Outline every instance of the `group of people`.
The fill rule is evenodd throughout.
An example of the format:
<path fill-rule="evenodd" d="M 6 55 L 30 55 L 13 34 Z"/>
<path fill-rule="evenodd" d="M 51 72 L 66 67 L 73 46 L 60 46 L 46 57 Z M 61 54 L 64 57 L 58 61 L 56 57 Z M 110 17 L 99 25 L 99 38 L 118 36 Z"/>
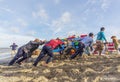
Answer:
<path fill-rule="evenodd" d="M 40 46 L 38 45 L 43 45 L 44 43 L 44 46 L 43 46 L 41 51 L 39 55 L 36 59 L 33 64 L 33 66 L 37 66 L 37 65 L 42 58 L 47 54 L 49 56 L 46 62 L 46 64 L 47 64 L 53 60 L 54 56 L 53 51 L 56 47 L 60 47 L 60 49 L 62 45 L 65 45 L 65 42 L 58 38 L 56 39 L 52 39 L 49 41 L 44 41 L 37 39 L 36 39 L 33 41 L 31 41 L 24 45 L 19 48 L 14 58 L 10 61 L 8 65 L 9 65 L 9 66 L 14 64 L 15 63 L 19 63 L 17 64 L 21 65 L 21 62 L 30 57 L 31 57 L 33 51 L 34 51 Z M 93 49 L 93 44 L 94 40 L 93 42 L 94 35 L 93 33 L 89 33 L 88 36 L 82 37 L 84 38 L 79 38 L 78 42 L 77 40 L 77 45 L 78 47 L 73 55 L 71 55 L 69 59 L 71 60 L 75 58 L 78 54 L 81 56 L 83 55 L 84 49 L 87 49 L 89 47 L 92 51 Z M 97 46 L 94 51 L 99 51 L 100 56 L 101 55 L 103 48 L 104 44 L 104 40 L 107 44 L 107 40 L 104 33 L 105 28 L 103 27 L 99 30 L 101 31 L 97 34 L 97 38 L 96 42 Z M 115 36 L 114 36 L 112 37 L 111 37 L 116 46 L 115 46 L 117 50 L 118 48 L 118 42 Z M 103 45 L 103 46 L 101 45 L 102 43 Z M 90 55 L 90 54 L 91 53 L 87 54 Z"/>

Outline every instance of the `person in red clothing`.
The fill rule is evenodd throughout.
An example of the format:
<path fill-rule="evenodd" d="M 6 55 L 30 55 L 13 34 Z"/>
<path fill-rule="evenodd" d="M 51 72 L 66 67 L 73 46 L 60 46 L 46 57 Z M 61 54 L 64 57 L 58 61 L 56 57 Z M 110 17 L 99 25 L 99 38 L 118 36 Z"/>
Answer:
<path fill-rule="evenodd" d="M 43 47 L 41 52 L 35 61 L 33 65 L 33 66 L 37 66 L 38 62 L 47 54 L 49 56 L 46 62 L 46 64 L 47 64 L 53 60 L 53 50 L 57 47 L 62 45 L 63 43 L 58 37 L 57 39 L 53 39 L 46 43 Z"/>

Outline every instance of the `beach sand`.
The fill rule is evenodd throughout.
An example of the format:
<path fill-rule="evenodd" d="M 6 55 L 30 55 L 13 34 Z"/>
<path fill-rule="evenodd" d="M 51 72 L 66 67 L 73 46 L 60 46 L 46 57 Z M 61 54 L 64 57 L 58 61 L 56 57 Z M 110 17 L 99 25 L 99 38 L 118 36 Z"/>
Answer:
<path fill-rule="evenodd" d="M 32 66 L 34 59 L 29 61 L 30 62 L 25 62 L 20 66 L 16 64 L 15 64 L 12 66 L 7 66 L 9 58 L 0 63 L 0 82 L 120 82 L 120 55 L 108 55 L 104 56 L 86 56 L 82 58 L 79 58 L 79 55 L 77 59 L 73 60 L 55 60 L 54 63 L 50 63 L 47 67 L 42 65 L 46 62 L 43 61 L 39 62 L 38 66 L 36 67 L 34 67 Z"/>

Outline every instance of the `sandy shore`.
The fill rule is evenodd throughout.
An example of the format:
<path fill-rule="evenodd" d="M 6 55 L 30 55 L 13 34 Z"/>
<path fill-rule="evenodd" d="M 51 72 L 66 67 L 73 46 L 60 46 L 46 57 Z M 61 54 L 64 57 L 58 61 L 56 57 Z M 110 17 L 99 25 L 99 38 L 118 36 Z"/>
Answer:
<path fill-rule="evenodd" d="M 12 66 L 7 66 L 9 59 L 9 58 L 5 60 L 1 65 L 0 63 L 0 82 L 120 82 L 120 55 L 109 55 L 105 56 L 92 56 L 88 57 L 86 56 L 83 58 L 78 58 L 74 60 L 64 60 L 54 61 L 54 63 L 50 63 L 47 67 L 43 66 L 44 61 L 41 61 L 35 69 L 32 65 L 33 61 L 25 62 L 20 66 L 16 64 Z"/>

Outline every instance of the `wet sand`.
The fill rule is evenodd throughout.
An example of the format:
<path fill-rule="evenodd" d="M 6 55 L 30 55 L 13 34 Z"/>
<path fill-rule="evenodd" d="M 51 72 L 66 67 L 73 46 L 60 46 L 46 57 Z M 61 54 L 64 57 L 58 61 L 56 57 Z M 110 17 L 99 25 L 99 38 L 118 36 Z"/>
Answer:
<path fill-rule="evenodd" d="M 34 67 L 32 66 L 34 59 L 27 62 L 22 62 L 24 63 L 20 66 L 16 64 L 15 64 L 12 66 L 7 66 L 8 62 L 9 61 L 4 62 L 0 64 L 0 82 L 120 82 L 120 55 L 107 55 L 103 56 L 84 56 L 83 58 L 79 58 L 79 55 L 76 59 L 72 60 L 66 59 L 65 61 L 64 59 L 60 60 L 55 60 L 54 63 L 49 63 L 48 67 L 44 66 L 43 67 L 44 61 L 39 62 L 38 66 L 36 67 Z"/>

